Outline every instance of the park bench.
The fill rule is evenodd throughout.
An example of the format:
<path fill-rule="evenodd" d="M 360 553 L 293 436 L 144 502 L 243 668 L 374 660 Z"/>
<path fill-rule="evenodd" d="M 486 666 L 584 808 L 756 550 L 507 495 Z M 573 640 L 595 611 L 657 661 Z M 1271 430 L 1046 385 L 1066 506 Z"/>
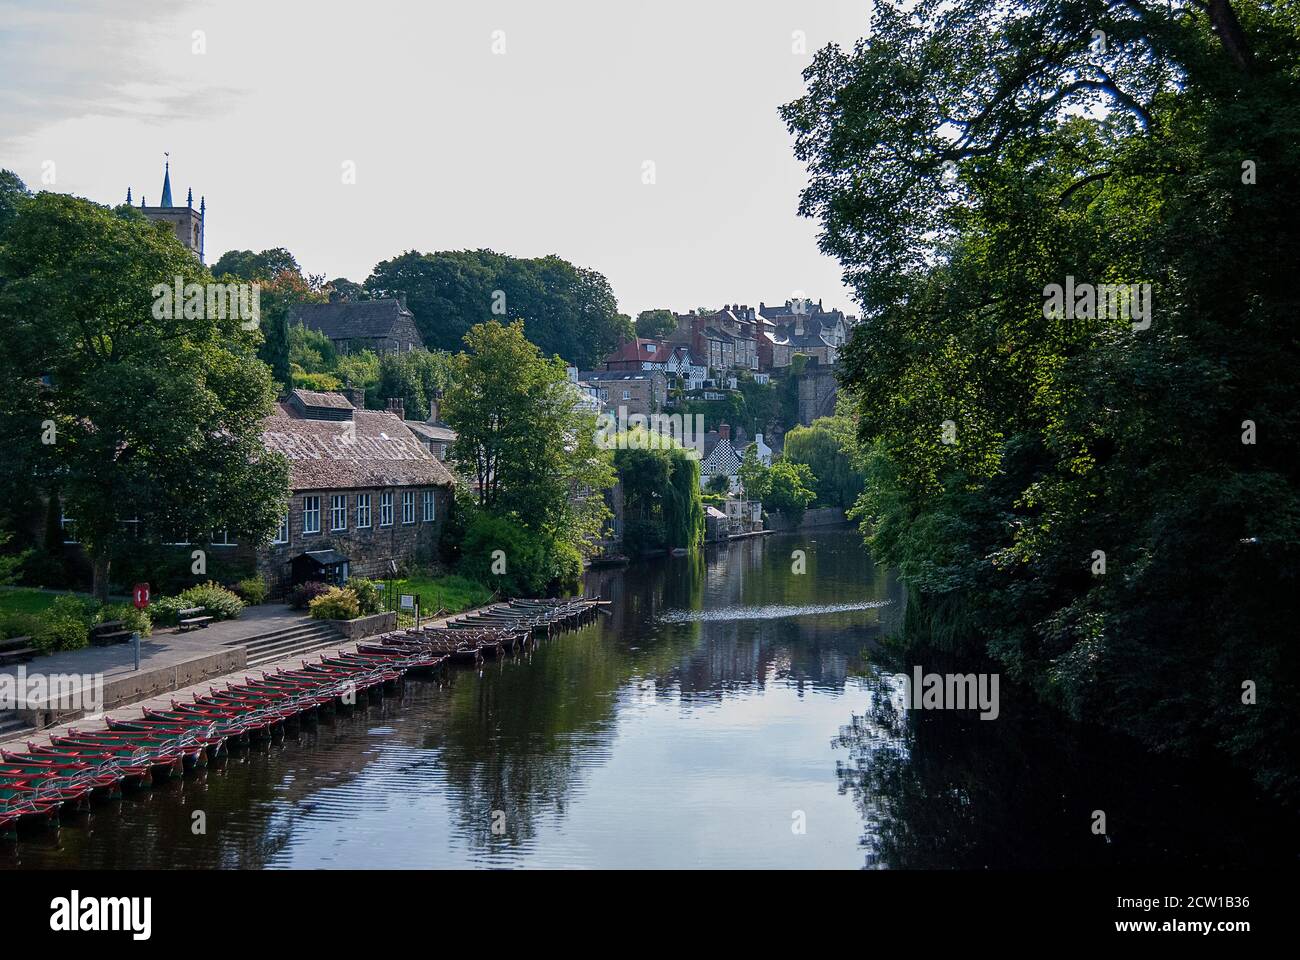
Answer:
<path fill-rule="evenodd" d="M 17 663 L 25 662 L 34 658 L 39 651 L 31 643 L 31 638 L 26 636 L 19 636 L 0 641 L 0 664 Z"/>
<path fill-rule="evenodd" d="M 116 620 L 114 621 L 106 621 L 90 628 L 90 642 L 97 646 L 105 646 L 129 641 L 132 635 L 131 631 L 126 629 L 124 621 Z"/>
<path fill-rule="evenodd" d="M 178 628 L 183 632 L 196 627 L 206 627 L 208 623 L 212 621 L 213 617 L 205 615 L 205 608 L 201 606 L 178 611 Z"/>

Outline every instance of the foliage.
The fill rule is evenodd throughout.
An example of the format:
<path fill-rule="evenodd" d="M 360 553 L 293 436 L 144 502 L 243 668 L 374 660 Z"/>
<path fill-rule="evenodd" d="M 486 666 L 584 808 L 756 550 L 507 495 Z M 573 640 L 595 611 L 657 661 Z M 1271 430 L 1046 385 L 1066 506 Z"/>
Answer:
<path fill-rule="evenodd" d="M 151 600 L 149 609 L 151 620 L 159 626 L 173 627 L 178 625 L 181 610 L 190 608 L 194 605 L 178 596 L 161 596 Z"/>
<path fill-rule="evenodd" d="M 246 604 L 253 606 L 259 605 L 265 602 L 269 591 L 266 581 L 260 575 L 240 580 L 236 584 L 236 592 Z"/>
<path fill-rule="evenodd" d="M 20 571 L 25 563 L 32 557 L 33 551 L 25 550 L 21 552 L 8 554 L 0 553 L 0 586 L 12 585 L 18 578 Z M 0 551 L 4 548 L 11 538 L 11 534 L 5 531 L 0 531 Z"/>
<path fill-rule="evenodd" d="M 738 472 L 738 476 L 746 498 L 759 501 L 767 500 L 772 485 L 771 468 L 760 461 L 756 446 L 747 446 L 744 452 Z"/>
<path fill-rule="evenodd" d="M 581 558 L 574 549 L 558 540 L 547 537 L 511 519 L 480 510 L 469 523 L 462 546 L 459 569 L 462 574 L 487 586 L 505 596 L 535 596 L 545 593 L 552 584 L 572 584 L 581 573 Z"/>
<path fill-rule="evenodd" d="M 24 637 L 35 638 L 44 631 L 47 620 L 38 614 L 23 612 L 15 612 L 0 616 L 0 637 L 7 639 L 18 637 Z"/>
<path fill-rule="evenodd" d="M 377 584 L 372 580 L 361 577 L 350 577 L 347 585 L 355 595 L 362 615 L 369 615 L 381 612 L 383 605 L 383 596 Z"/>
<path fill-rule="evenodd" d="M 456 350 L 473 325 L 497 317 L 505 322 L 526 321 L 529 339 L 547 355 L 556 354 L 587 370 L 633 333 L 630 320 L 619 312 L 607 279 L 598 272 L 578 267 L 554 255 L 536 259 L 516 258 L 482 249 L 424 254 L 411 250 L 377 265 L 364 285 L 373 297 L 404 294 L 428 349 Z"/>
<path fill-rule="evenodd" d="M 361 608 L 357 595 L 351 588 L 333 586 L 323 593 L 311 599 L 309 603 L 310 616 L 315 619 L 352 620 L 361 616 Z"/>
<path fill-rule="evenodd" d="M 307 608 L 311 600 L 324 593 L 329 589 L 329 585 L 314 580 L 295 585 L 291 590 L 289 597 L 289 604 L 291 608 L 300 610 Z"/>
<path fill-rule="evenodd" d="M 134 632 L 139 632 L 142 637 L 149 637 L 152 632 L 152 621 L 148 612 L 136 608 L 132 603 L 111 603 L 103 605 L 93 616 L 92 625 L 115 621 L 122 621 L 124 629 Z"/>
<path fill-rule="evenodd" d="M 0 245 L 0 327 L 6 331 L 6 348 L 0 355 L 0 429 L 10 467 L 44 490 L 58 484 L 67 515 L 76 518 L 79 538 L 93 560 L 96 595 L 107 596 L 110 563 L 123 544 L 137 536 L 154 543 L 176 539 L 176 531 L 226 529 L 241 539 L 258 541 L 276 527 L 287 485 L 287 463 L 264 447 L 259 430 L 275 396 L 270 376 L 256 356 L 258 331 L 244 331 L 238 317 L 186 317 L 187 310 L 161 310 L 155 290 L 168 291 L 178 275 L 183 282 L 204 283 L 211 278 L 168 226 L 125 215 L 70 196 L 45 192 L 22 202 Z M 34 427 L 50 421 L 56 442 L 41 443 L 44 430 Z"/>
<path fill-rule="evenodd" d="M 855 437 L 855 426 L 849 418 L 837 416 L 816 419 L 809 427 L 797 426 L 785 434 L 783 456 L 788 461 L 807 464 L 816 478 L 816 507 L 852 507 L 863 491 L 863 473 L 853 460 L 856 454 Z"/>
<path fill-rule="evenodd" d="M 820 219 L 822 249 L 840 259 L 867 316 L 842 354 L 868 480 L 857 509 L 878 561 L 897 566 L 910 587 L 910 640 L 968 655 L 988 653 L 1071 715 L 1126 730 L 1154 748 L 1190 756 L 1217 747 L 1249 767 L 1260 784 L 1292 802 L 1300 798 L 1300 770 L 1284 744 L 1293 735 L 1300 674 L 1293 638 L 1300 600 L 1292 586 L 1300 572 L 1300 409 L 1294 375 L 1300 350 L 1292 328 L 1300 303 L 1293 276 L 1300 243 L 1300 11 L 1294 6 L 1246 0 L 1174 5 L 1086 0 L 1006 5 L 980 0 L 911 4 L 883 0 L 875 6 L 871 37 L 850 51 L 826 47 L 806 72 L 807 93 L 783 109 L 811 175 L 801 210 Z M 1151 313 L 1070 319 L 1043 309 L 1049 286 L 1069 279 L 1082 284 L 1149 283 Z M 1242 702 L 1245 678 L 1258 685 L 1257 702 Z M 1248 421 L 1258 426 L 1259 441 L 1242 442 Z"/>
<path fill-rule="evenodd" d="M 709 493 L 725 497 L 730 491 L 730 480 L 728 476 L 724 474 L 714 474 L 707 482 L 706 487 Z"/>
<path fill-rule="evenodd" d="M 411 594 L 418 596 L 422 615 L 430 616 L 440 610 L 450 613 L 457 613 L 470 608 L 486 604 L 492 598 L 492 591 L 476 580 L 457 574 L 437 576 L 422 572 L 415 572 L 410 577 L 393 582 L 394 595 Z"/>
<path fill-rule="evenodd" d="M 476 482 L 478 508 L 526 529 L 532 538 L 543 542 L 548 563 L 560 554 L 558 545 L 566 544 L 576 551 L 589 550 L 608 515 L 603 493 L 614 483 L 612 456 L 597 444 L 594 416 L 575 407 L 573 391 L 562 360 L 546 358 L 525 338 L 521 321 L 505 326 L 493 321 L 473 327 L 465 337 L 467 352 L 456 356 L 453 380 L 444 399 L 444 417 L 458 433 L 449 455 L 461 472 Z"/>
<path fill-rule="evenodd" d="M 218 621 L 238 618 L 244 607 L 243 601 L 233 592 L 210 580 L 209 582 L 189 588 L 182 592 L 179 597 L 186 607 L 202 607 L 207 615 Z"/>
<path fill-rule="evenodd" d="M 699 483 L 700 474 L 699 461 L 675 440 L 637 428 L 617 436 L 614 463 L 623 486 L 625 523 L 623 541 L 625 551 L 633 556 L 654 550 L 682 548 L 693 549 L 703 543 L 704 516 Z"/>
<path fill-rule="evenodd" d="M 637 315 L 635 323 L 635 333 L 637 337 L 652 339 L 660 339 L 675 330 L 677 326 L 676 314 L 671 309 L 650 309 L 642 311 Z"/>
<path fill-rule="evenodd" d="M 808 506 L 814 501 L 816 480 L 807 464 L 777 459 L 769 470 L 769 487 L 763 501 L 765 509 L 779 511 L 795 524 L 801 520 Z"/>

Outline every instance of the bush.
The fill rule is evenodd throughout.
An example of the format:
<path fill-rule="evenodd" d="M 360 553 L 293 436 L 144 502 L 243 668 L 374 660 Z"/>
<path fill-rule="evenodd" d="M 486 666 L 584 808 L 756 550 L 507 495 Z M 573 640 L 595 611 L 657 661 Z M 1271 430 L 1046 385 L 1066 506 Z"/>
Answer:
<path fill-rule="evenodd" d="M 248 605 L 259 605 L 265 602 L 268 593 L 268 589 L 264 580 L 258 576 L 241 580 L 236 585 L 236 591 Z"/>
<path fill-rule="evenodd" d="M 45 627 L 39 634 L 33 637 L 38 647 L 46 652 L 78 649 L 86 647 L 89 642 L 89 626 L 84 620 L 71 616 L 51 616 L 46 618 Z"/>
<path fill-rule="evenodd" d="M 179 611 L 193 605 L 176 596 L 161 597 L 151 603 L 150 610 L 150 616 L 153 622 L 161 626 L 176 626 L 179 620 Z"/>
<path fill-rule="evenodd" d="M 183 607 L 203 607 L 206 615 L 217 621 L 237 618 L 243 610 L 244 604 L 236 594 L 214 582 L 210 582 L 192 587 L 182 592 L 178 598 L 184 602 Z"/>
<path fill-rule="evenodd" d="M 139 632 L 142 637 L 148 637 L 152 631 L 152 620 L 147 612 L 136 609 L 132 604 L 106 604 L 95 614 L 92 625 L 113 621 L 122 621 L 125 629 L 135 632 Z"/>
<path fill-rule="evenodd" d="M 289 604 L 294 609 L 306 609 L 309 605 L 310 601 L 326 592 L 330 589 L 329 585 L 315 581 L 308 581 L 293 587 L 290 593 Z"/>
<path fill-rule="evenodd" d="M 362 615 L 369 615 L 381 612 L 383 604 L 381 592 L 375 582 L 366 578 L 354 577 L 349 579 L 347 586 L 356 594 L 360 607 Z"/>
<path fill-rule="evenodd" d="M 310 616 L 317 619 L 350 620 L 361 616 L 361 607 L 356 593 L 350 588 L 331 587 L 326 592 L 315 597 L 309 602 Z"/>
<path fill-rule="evenodd" d="M 57 596 L 44 615 L 47 620 L 62 619 L 70 619 L 79 621 L 88 627 L 93 623 L 99 608 L 98 603 L 93 599 L 82 597 L 70 593 Z"/>
<path fill-rule="evenodd" d="M 0 636 L 6 639 L 23 636 L 35 638 L 45 629 L 47 621 L 37 614 L 16 612 L 0 618 Z"/>
<path fill-rule="evenodd" d="M 481 512 L 469 524 L 463 545 L 459 572 L 507 596 L 541 595 L 553 583 L 571 583 L 581 572 L 581 557 L 575 549 L 533 533 L 508 519 Z M 502 559 L 504 563 L 504 572 L 500 572 Z"/>

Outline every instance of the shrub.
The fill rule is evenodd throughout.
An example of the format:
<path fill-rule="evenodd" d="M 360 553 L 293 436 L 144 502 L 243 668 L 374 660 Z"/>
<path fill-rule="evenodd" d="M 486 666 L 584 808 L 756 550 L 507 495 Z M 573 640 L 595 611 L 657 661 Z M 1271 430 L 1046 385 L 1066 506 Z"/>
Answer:
<path fill-rule="evenodd" d="M 203 607 L 206 614 L 217 621 L 237 618 L 243 610 L 244 604 L 236 594 L 214 582 L 210 582 L 189 588 L 179 594 L 179 599 L 184 601 L 184 607 Z"/>
<path fill-rule="evenodd" d="M 361 616 L 361 609 L 356 592 L 349 588 L 331 587 L 326 592 L 315 597 L 309 603 L 311 617 L 317 619 L 350 620 Z"/>
<path fill-rule="evenodd" d="M 259 605 L 265 602 L 268 593 L 268 589 L 264 580 L 258 576 L 241 580 L 236 585 L 236 591 L 248 605 Z"/>
<path fill-rule="evenodd" d="M 362 615 L 369 615 L 381 612 L 383 603 L 381 593 L 375 582 L 366 578 L 354 577 L 349 579 L 347 586 L 356 594 L 360 607 Z"/>
<path fill-rule="evenodd" d="M 93 623 L 98 610 L 98 603 L 92 599 L 81 597 L 70 593 L 59 595 L 55 599 L 45 614 L 46 620 L 61 619 L 70 619 L 79 621 L 88 627 Z"/>
<path fill-rule="evenodd" d="M 0 635 L 6 639 L 23 636 L 35 638 L 45 629 L 47 621 L 37 614 L 17 612 L 8 615 L 0 619 Z"/>
<path fill-rule="evenodd" d="M 139 632 L 142 637 L 148 637 L 152 631 L 152 620 L 147 612 L 136 609 L 132 604 L 106 604 L 96 613 L 93 619 L 93 625 L 111 621 L 122 621 L 125 629 L 135 632 Z"/>
<path fill-rule="evenodd" d="M 306 609 L 312 599 L 325 593 L 330 589 L 329 585 L 315 581 L 309 581 L 297 585 L 291 590 L 289 602 L 293 609 Z"/>
<path fill-rule="evenodd" d="M 153 622 L 161 626 L 176 626 L 179 620 L 179 610 L 193 606 L 178 596 L 169 597 L 161 597 L 151 602 L 150 611 L 150 616 Z"/>
<path fill-rule="evenodd" d="M 41 632 L 33 637 L 38 647 L 47 652 L 52 651 L 73 650 L 86 647 L 89 642 L 89 627 L 85 620 L 66 615 L 60 616 L 47 616 L 45 624 Z"/>

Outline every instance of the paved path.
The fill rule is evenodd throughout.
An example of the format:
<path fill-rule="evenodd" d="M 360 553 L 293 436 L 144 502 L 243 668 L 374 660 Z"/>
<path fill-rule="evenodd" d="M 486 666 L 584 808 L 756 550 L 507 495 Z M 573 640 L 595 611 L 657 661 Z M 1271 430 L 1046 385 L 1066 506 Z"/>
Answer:
<path fill-rule="evenodd" d="M 239 619 L 211 624 L 207 627 L 183 632 L 170 628 L 155 629 L 151 637 L 141 639 L 141 671 L 170 667 L 219 651 L 225 646 L 280 629 L 313 622 L 305 613 L 279 604 L 265 604 L 246 608 Z M 102 675 L 106 681 L 133 672 L 135 668 L 132 644 L 124 643 L 103 647 L 90 646 L 79 650 L 58 652 L 21 664 L 27 676 L 38 674 Z M 18 664 L 0 666 L 0 674 L 16 675 Z"/>

